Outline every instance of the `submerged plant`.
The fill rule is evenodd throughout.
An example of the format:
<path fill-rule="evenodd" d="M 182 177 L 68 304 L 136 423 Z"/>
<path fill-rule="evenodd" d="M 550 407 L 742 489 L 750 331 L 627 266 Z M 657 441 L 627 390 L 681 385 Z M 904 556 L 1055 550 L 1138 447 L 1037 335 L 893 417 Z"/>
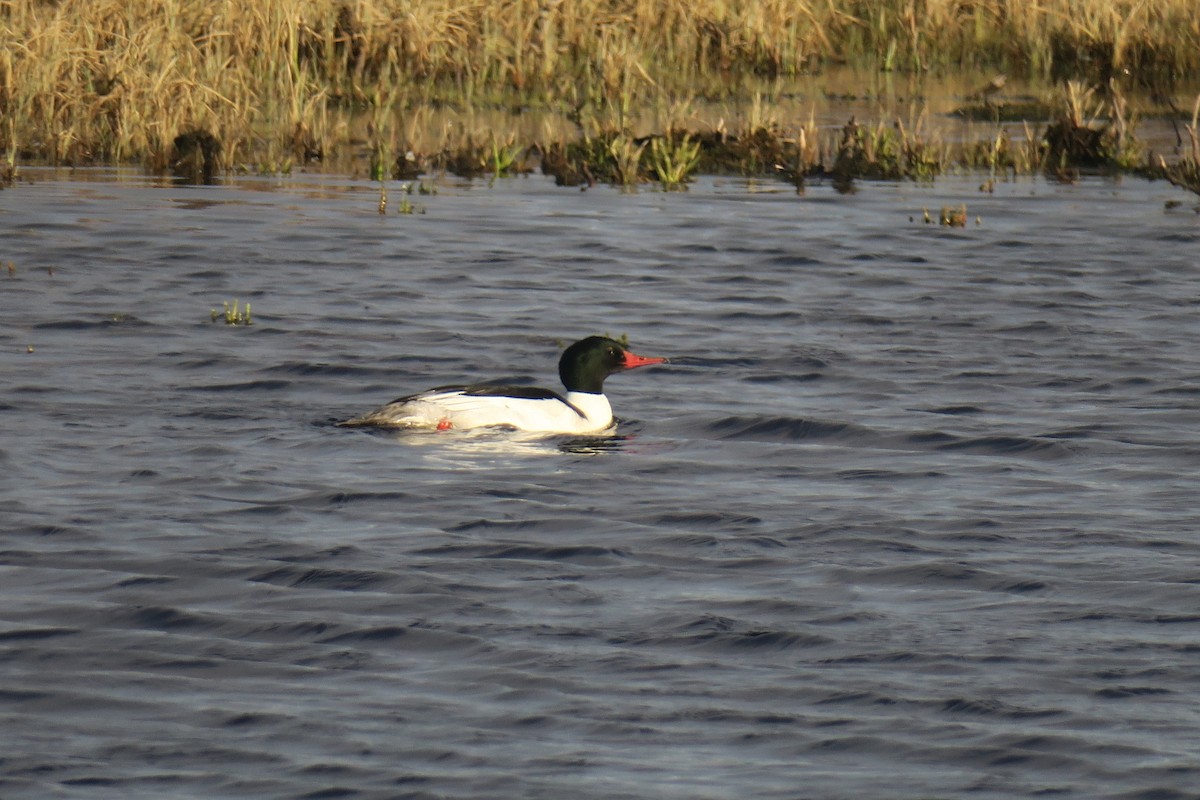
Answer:
<path fill-rule="evenodd" d="M 259 176 L 266 177 L 291 175 L 294 166 L 290 151 L 285 150 L 276 142 L 269 142 L 266 146 L 265 151 L 258 163 L 256 171 Z"/>
<path fill-rule="evenodd" d="M 253 325 L 251 314 L 251 306 L 248 301 L 243 308 L 239 308 L 239 301 L 235 299 L 231 305 L 228 301 L 223 303 L 223 312 L 213 308 L 210 313 L 212 323 L 222 319 L 226 325 L 243 326 L 249 326 Z"/>
<path fill-rule="evenodd" d="M 427 188 L 425 183 L 421 182 L 419 190 L 410 182 L 406 182 L 399 185 L 400 198 L 396 208 L 396 213 L 404 215 L 411 215 L 415 213 L 425 214 L 425 210 L 413 204 L 410 196 L 417 190 L 423 195 L 436 193 L 435 189 Z M 380 215 L 386 215 L 389 202 L 389 197 L 386 184 L 381 181 L 379 199 L 377 210 Z"/>

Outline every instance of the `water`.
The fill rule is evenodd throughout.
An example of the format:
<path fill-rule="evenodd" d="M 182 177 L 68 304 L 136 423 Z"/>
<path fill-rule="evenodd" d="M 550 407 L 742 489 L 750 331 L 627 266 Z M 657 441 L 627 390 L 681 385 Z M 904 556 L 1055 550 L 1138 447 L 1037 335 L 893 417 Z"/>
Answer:
<path fill-rule="evenodd" d="M 1162 183 L 1086 179 L 1074 187 L 1030 180 L 979 193 L 977 179 L 942 179 L 933 187 L 870 184 L 848 197 L 816 185 L 802 199 L 774 184 L 704 180 L 687 195 L 560 190 L 539 179 L 443 185 L 410 216 L 378 215 L 376 187 L 330 176 L 177 188 L 111 172 L 52 176 L 0 193 L 0 369 L 0 797 L 657 798 L 1200 798 L 1200 468 L 1199 219 L 1188 196 Z M 553 385 L 558 346 L 593 332 L 628 333 L 633 349 L 674 363 L 614 377 L 606 384 L 621 424 L 616 438 L 538 439 L 502 433 L 381 435 L 335 428 L 329 423 L 434 384 L 508 376 Z M 252 328 L 211 323 L 209 310 L 233 299 L 253 303 Z M 968 204 L 966 229 L 924 225 L 921 210 Z"/>

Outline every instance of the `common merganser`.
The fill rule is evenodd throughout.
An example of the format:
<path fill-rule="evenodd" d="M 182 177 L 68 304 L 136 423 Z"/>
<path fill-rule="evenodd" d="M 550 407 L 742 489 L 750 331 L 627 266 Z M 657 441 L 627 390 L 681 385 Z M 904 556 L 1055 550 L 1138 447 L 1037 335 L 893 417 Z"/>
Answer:
<path fill-rule="evenodd" d="M 566 396 L 545 388 L 500 386 L 484 384 L 439 387 L 417 394 L 400 398 L 382 407 L 337 424 L 349 427 L 365 426 L 446 430 L 504 426 L 530 432 L 576 434 L 603 431 L 613 425 L 612 409 L 603 391 L 603 382 L 610 374 L 637 367 L 665 363 L 667 358 L 637 356 L 611 337 L 591 336 L 573 344 L 564 351 L 559 362 L 559 376 L 567 391 Z"/>

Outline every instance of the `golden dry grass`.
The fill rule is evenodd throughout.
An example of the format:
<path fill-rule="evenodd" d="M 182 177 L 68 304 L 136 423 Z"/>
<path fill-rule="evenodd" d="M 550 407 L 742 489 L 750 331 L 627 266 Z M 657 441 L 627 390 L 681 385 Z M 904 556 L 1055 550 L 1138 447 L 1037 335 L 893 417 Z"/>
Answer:
<path fill-rule="evenodd" d="M 889 0 L 880 2 L 816 0 L 261 0 L 0 0 L 0 150 L 10 158 L 67 163 L 141 161 L 157 171 L 170 167 L 176 137 L 193 129 L 212 133 L 221 143 L 217 167 L 286 171 L 295 161 L 368 154 L 380 166 L 410 149 L 431 154 L 495 139 L 495 115 L 536 108 L 539 130 L 521 130 L 511 116 L 501 137 L 529 143 L 606 130 L 631 130 L 633 118 L 656 114 L 660 130 L 688 126 L 690 98 L 727 96 L 744 88 L 745 78 L 798 75 L 845 63 L 902 71 L 993 68 L 1046 77 L 1076 76 L 1099 83 L 1115 76 L 1159 86 L 1200 71 L 1200 19 L 1193 0 Z"/>

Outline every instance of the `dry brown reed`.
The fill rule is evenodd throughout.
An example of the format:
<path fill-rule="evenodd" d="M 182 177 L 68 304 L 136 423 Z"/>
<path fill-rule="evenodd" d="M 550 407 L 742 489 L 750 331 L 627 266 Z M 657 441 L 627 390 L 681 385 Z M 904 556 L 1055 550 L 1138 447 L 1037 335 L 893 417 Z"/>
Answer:
<path fill-rule="evenodd" d="M 1160 174 L 1172 183 L 1200 195 L 1200 95 L 1197 95 L 1192 113 L 1191 124 L 1184 126 L 1189 138 L 1190 148 L 1181 160 L 1173 164 L 1168 164 L 1160 155 L 1157 167 Z"/>
<path fill-rule="evenodd" d="M 367 157 L 377 177 L 404 170 L 415 158 L 446 164 L 452 153 L 508 142 L 512 129 L 498 133 L 476 114 L 539 111 L 561 138 L 634 134 L 634 120 L 657 114 L 657 132 L 701 128 L 688 119 L 691 97 L 709 100 L 744 92 L 746 78 L 801 75 L 844 63 L 901 71 L 997 68 L 1017 74 L 1079 77 L 1101 84 L 1113 77 L 1161 86 L 1200 70 L 1200 19 L 1191 0 L 855 0 L 839 3 L 815 0 L 261 0 L 0 0 L 0 150 L 11 158 L 67 163 L 138 161 L 164 172 L 180 160 L 176 137 L 194 132 L 212 135 L 220 144 L 214 169 L 286 172 L 298 163 Z M 772 120 L 749 121 L 741 135 L 772 129 Z M 518 143 L 554 141 L 554 135 L 514 134 Z M 495 148 L 490 168 L 484 151 L 482 171 L 497 171 L 501 150 Z M 447 108 L 459 114 L 457 123 L 439 121 Z M 886 131 L 875 129 L 873 145 L 886 144 Z M 630 179 L 630 153 L 625 153 L 622 181 Z"/>

